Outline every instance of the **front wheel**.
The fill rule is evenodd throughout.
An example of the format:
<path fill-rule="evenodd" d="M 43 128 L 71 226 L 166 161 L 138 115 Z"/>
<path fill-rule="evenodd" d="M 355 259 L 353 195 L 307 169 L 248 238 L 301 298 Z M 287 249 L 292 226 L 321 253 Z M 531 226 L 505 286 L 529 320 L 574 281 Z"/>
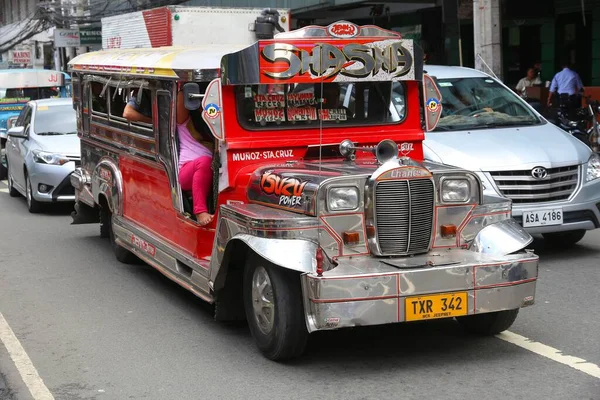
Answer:
<path fill-rule="evenodd" d="M 266 358 L 276 361 L 280 361 L 299 357 L 304 351 L 308 337 L 304 316 L 299 274 L 275 265 L 257 256 L 252 256 L 248 261 L 245 267 L 243 282 L 243 294 L 245 311 L 251 333 L 258 347 Z"/>
<path fill-rule="evenodd" d="M 516 319 L 520 309 L 511 310 L 471 315 L 456 318 L 457 320 L 467 332 L 483 335 L 494 335 L 504 331 L 511 327 Z"/>
<path fill-rule="evenodd" d="M 547 233 L 543 234 L 544 239 L 549 246 L 556 248 L 567 248 L 572 246 L 579 242 L 585 236 L 586 232 L 585 230 L 574 230 L 576 231 L 559 232 Z"/>
<path fill-rule="evenodd" d="M 42 208 L 43 204 L 37 201 L 33 196 L 33 192 L 31 182 L 29 177 L 26 173 L 25 179 L 26 177 L 26 199 L 29 213 L 38 213 L 42 211 Z"/>

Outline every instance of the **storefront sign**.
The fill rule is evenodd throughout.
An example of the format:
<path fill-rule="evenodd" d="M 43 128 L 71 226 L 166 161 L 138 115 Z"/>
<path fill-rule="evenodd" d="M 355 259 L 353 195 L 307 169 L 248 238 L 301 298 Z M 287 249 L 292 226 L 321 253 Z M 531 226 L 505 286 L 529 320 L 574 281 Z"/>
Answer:
<path fill-rule="evenodd" d="M 55 29 L 55 47 L 77 47 L 81 45 L 80 40 L 80 34 L 78 30 L 60 29 Z"/>
<path fill-rule="evenodd" d="M 92 27 L 88 28 L 80 28 L 79 32 L 80 40 L 80 46 L 101 45 L 102 43 L 102 32 L 101 27 Z"/>
<path fill-rule="evenodd" d="M 29 50 L 11 50 L 9 53 L 9 62 L 11 62 L 14 64 L 30 64 L 31 62 L 31 51 Z"/>

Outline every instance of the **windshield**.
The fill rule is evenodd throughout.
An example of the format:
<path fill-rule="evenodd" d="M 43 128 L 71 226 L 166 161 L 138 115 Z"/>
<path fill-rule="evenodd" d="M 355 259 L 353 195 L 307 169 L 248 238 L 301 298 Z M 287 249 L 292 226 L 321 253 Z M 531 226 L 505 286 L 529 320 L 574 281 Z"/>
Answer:
<path fill-rule="evenodd" d="M 510 126 L 541 124 L 540 119 L 521 102 L 515 94 L 491 78 L 456 78 L 454 79 L 435 79 L 442 96 L 442 114 L 435 131 L 450 131 L 468 129 L 481 129 Z"/>
<path fill-rule="evenodd" d="M 44 105 L 38 105 L 35 114 L 34 125 L 35 131 L 37 135 L 55 135 L 76 134 L 76 113 L 72 105 L 56 105 L 52 106 Z"/>
<path fill-rule="evenodd" d="M 27 101 L 47 98 L 58 97 L 60 96 L 60 87 L 41 87 L 39 88 L 18 88 L 0 89 L 0 104 L 5 103 L 26 103 Z"/>
<path fill-rule="evenodd" d="M 250 129 L 265 129 L 273 128 L 280 129 L 317 128 L 322 121 L 323 126 L 347 126 L 369 124 L 389 124 L 401 122 L 405 116 L 405 89 L 403 84 L 395 85 L 393 92 L 391 82 L 370 82 L 366 83 L 334 83 L 263 85 L 249 85 L 236 87 L 237 108 L 240 125 Z"/>

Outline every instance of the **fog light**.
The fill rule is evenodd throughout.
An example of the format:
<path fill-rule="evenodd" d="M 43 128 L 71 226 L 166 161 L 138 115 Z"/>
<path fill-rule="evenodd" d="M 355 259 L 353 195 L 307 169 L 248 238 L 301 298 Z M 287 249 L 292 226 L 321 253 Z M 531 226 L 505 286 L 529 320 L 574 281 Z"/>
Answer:
<path fill-rule="evenodd" d="M 342 233 L 344 244 L 349 245 L 355 245 L 359 243 L 360 236 L 358 231 L 346 231 Z"/>
<path fill-rule="evenodd" d="M 442 238 L 451 238 L 456 237 L 457 229 L 456 225 L 450 224 L 448 225 L 442 225 L 440 230 Z"/>
<path fill-rule="evenodd" d="M 48 185 L 44 184 L 39 184 L 38 187 L 38 191 L 41 193 L 46 193 L 50 191 L 52 187 Z"/>

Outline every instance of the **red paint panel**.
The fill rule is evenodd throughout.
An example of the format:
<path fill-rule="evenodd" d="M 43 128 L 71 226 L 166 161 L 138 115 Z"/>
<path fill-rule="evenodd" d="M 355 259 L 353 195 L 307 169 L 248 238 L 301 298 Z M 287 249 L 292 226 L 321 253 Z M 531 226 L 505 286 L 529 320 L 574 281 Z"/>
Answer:
<path fill-rule="evenodd" d="M 150 39 L 151 45 L 153 47 L 172 46 L 172 41 L 171 18 L 171 13 L 167 7 L 155 9 L 142 12 L 148 34 Z"/>

